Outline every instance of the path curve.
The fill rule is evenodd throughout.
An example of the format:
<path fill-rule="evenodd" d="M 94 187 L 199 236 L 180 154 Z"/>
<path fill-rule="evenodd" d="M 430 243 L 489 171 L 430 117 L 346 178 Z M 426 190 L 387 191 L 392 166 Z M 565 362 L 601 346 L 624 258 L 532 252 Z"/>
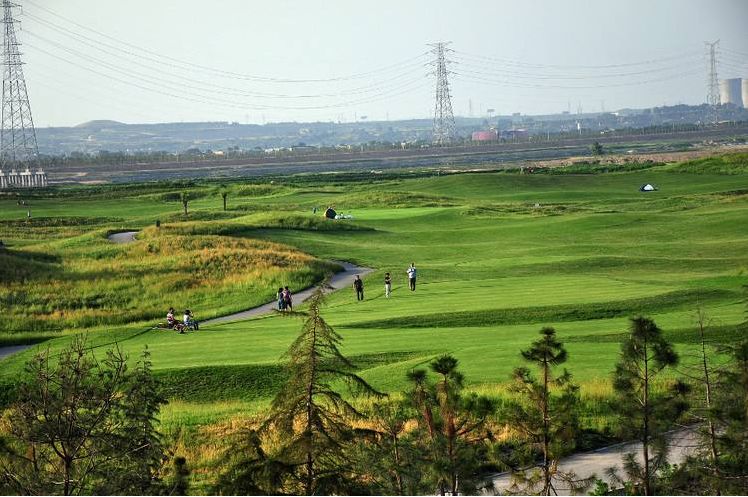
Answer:
<path fill-rule="evenodd" d="M 641 464 L 641 442 L 625 442 L 592 451 L 574 454 L 561 460 L 558 468 L 563 471 L 573 471 L 580 479 L 589 477 L 593 475 L 609 484 L 613 483 L 607 475 L 608 468 L 615 467 L 621 477 L 625 475 L 622 468 L 622 459 L 625 454 L 633 452 Z M 669 444 L 668 462 L 675 464 L 682 463 L 688 455 L 692 454 L 696 451 L 698 444 L 697 426 L 673 430 L 667 435 Z M 510 484 L 510 473 L 501 473 L 492 478 L 494 493 L 489 489 L 490 494 L 504 495 Z M 556 489 L 558 495 L 571 495 L 570 491 L 559 483 Z"/>
<path fill-rule="evenodd" d="M 330 261 L 342 266 L 344 270 L 332 276 L 330 284 L 333 290 L 337 290 L 352 286 L 356 275 L 364 276 L 374 270 L 366 267 L 357 266 L 351 263 L 343 261 Z M 204 321 L 201 325 L 217 324 L 232 321 L 242 320 L 270 313 L 277 309 L 277 301 L 274 301 L 240 312 Z M 300 291 L 293 294 L 293 303 L 297 305 L 307 300 L 318 287 L 320 285 L 316 285 Z"/>
<path fill-rule="evenodd" d="M 135 235 L 139 232 L 135 231 L 125 231 L 127 232 L 122 232 L 110 234 L 107 238 L 110 241 L 117 244 L 121 244 L 130 243 L 135 241 Z"/>

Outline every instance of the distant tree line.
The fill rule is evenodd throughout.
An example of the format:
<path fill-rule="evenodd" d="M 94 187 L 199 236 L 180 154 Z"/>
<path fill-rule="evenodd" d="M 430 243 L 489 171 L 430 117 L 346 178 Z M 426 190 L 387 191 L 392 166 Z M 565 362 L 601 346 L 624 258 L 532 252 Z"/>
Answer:
<path fill-rule="evenodd" d="M 582 434 L 580 390 L 564 366 L 570 355 L 552 327 L 541 328 L 539 338 L 519 353 L 525 365 L 515 369 L 510 379 L 509 397 L 501 401 L 466 391 L 458 359 L 446 353 L 407 373 L 408 388 L 400 395 L 386 396 L 356 374 L 355 365 L 340 352 L 341 338 L 321 316 L 324 294 L 320 288 L 310 299 L 307 311 L 287 313 L 303 320 L 301 331 L 284 356 L 288 375 L 261 423 L 236 435 L 222 471 L 210 492 L 218 494 L 271 495 L 351 494 L 356 495 L 454 495 L 493 491 L 492 477 L 499 471 L 511 472 L 511 494 L 554 495 L 561 489 L 575 493 L 651 495 L 662 494 L 745 494 L 748 490 L 748 341 L 721 347 L 713 355 L 708 344 L 708 321 L 703 311 L 698 314 L 700 354 L 697 366 L 676 371 L 680 358 L 654 321 L 645 317 L 633 317 L 612 376 L 620 436 L 641 442 L 641 453 L 625 455 L 622 474 L 611 473 L 607 482 L 560 469 L 559 461 L 576 450 Z M 48 351 L 35 356 L 28 364 L 15 401 L 0 420 L 0 492 L 4 494 L 94 495 L 99 494 L 184 495 L 189 491 L 187 460 L 171 453 L 156 425 L 160 407 L 166 402 L 153 375 L 147 349 L 132 370 L 117 346 L 97 360 L 83 338 L 76 338 L 56 357 Z M 668 465 L 668 429 L 687 422 L 700 431 L 698 451 L 681 465 Z M 346 383 L 361 402 L 343 396 L 337 388 Z"/>

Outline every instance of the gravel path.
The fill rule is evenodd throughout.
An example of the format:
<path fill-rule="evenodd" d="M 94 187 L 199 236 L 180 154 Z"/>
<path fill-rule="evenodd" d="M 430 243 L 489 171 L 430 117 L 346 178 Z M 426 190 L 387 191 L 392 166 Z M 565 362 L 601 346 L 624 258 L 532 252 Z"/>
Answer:
<path fill-rule="evenodd" d="M 108 236 L 108 238 L 111 242 L 119 244 L 130 243 L 135 241 L 135 235 L 139 232 L 135 231 L 128 231 L 126 232 L 114 233 Z"/>
<path fill-rule="evenodd" d="M 373 269 L 362 267 L 343 261 L 332 261 L 344 267 L 344 270 L 336 274 L 331 278 L 330 285 L 334 290 L 337 290 L 352 286 L 356 275 L 363 276 L 373 271 Z M 266 304 L 259 306 L 237 313 L 208 320 L 201 322 L 201 326 L 206 325 L 242 320 L 270 313 L 277 308 L 277 301 L 273 301 Z M 292 288 L 293 300 L 294 305 L 299 305 L 311 296 L 317 286 L 313 286 L 304 290 L 294 293 Z"/>
<path fill-rule="evenodd" d="M 637 459 L 641 462 L 641 443 L 633 442 L 625 442 L 589 452 L 575 454 L 561 460 L 559 468 L 564 471 L 573 471 L 580 479 L 589 477 L 593 475 L 610 484 L 610 480 L 606 474 L 608 468 L 617 467 L 619 476 L 625 476 L 622 467 L 622 457 L 627 453 L 633 452 L 637 455 Z M 683 428 L 669 433 L 668 437 L 670 445 L 668 460 L 671 464 L 681 463 L 687 456 L 695 451 L 697 445 L 698 437 L 695 428 Z M 500 495 L 510 486 L 510 476 L 507 472 L 496 476 L 493 481 L 495 491 Z M 558 495 L 571 495 L 568 489 L 560 486 L 556 488 Z"/>

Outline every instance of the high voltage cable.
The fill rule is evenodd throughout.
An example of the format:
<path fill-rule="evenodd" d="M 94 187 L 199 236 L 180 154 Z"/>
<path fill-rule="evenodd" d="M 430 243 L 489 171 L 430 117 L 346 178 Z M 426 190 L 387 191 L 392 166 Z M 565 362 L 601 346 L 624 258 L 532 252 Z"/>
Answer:
<path fill-rule="evenodd" d="M 79 68 L 124 84 L 166 96 L 203 104 L 223 106 L 227 108 L 236 109 L 269 110 L 317 110 L 348 107 L 352 105 L 374 102 L 401 95 L 423 87 L 425 85 L 410 86 L 406 84 L 383 93 L 362 99 L 347 101 L 336 104 L 309 106 L 274 106 L 251 104 L 207 97 L 203 95 L 187 93 L 183 94 L 171 93 L 158 88 L 152 88 L 136 82 L 128 81 L 112 75 L 76 63 L 70 60 L 28 43 L 26 46 Z M 409 83 L 425 80 L 422 78 Z"/>
<path fill-rule="evenodd" d="M 405 64 L 409 61 L 423 59 L 426 52 L 407 61 L 403 61 L 398 68 L 407 72 L 364 86 L 340 91 L 336 93 L 304 94 L 283 94 L 255 91 L 241 90 L 181 76 L 179 77 L 203 84 L 245 95 L 269 98 L 283 98 L 292 99 L 319 98 L 343 96 L 350 94 L 366 93 L 367 89 L 377 90 L 381 88 L 382 83 L 400 79 L 406 75 L 415 73 L 414 69 L 423 67 L 421 62 Z M 75 33 L 31 16 L 34 21 L 44 24 L 84 45 L 115 57 L 121 56 L 103 48 L 99 45 L 105 46 L 126 54 L 128 56 L 140 59 L 139 55 L 105 43 L 100 43 L 89 37 Z M 27 32 L 33 36 L 44 39 L 47 43 L 57 44 L 32 32 Z M 145 58 L 160 65 L 164 64 L 156 59 L 149 57 Z M 137 62 L 133 63 L 152 70 L 150 66 Z M 184 70 L 179 66 L 172 64 L 165 64 L 169 66 Z M 82 42 L 80 38 L 87 40 Z"/>
<path fill-rule="evenodd" d="M 573 65 L 551 64 L 537 64 L 507 59 L 498 58 L 472 54 L 457 50 L 453 50 L 456 55 L 464 57 L 483 60 L 511 66 L 542 69 L 546 68 L 569 69 L 590 69 L 590 70 L 631 67 L 654 64 L 691 57 L 695 54 L 701 54 L 701 51 L 689 51 L 673 56 L 628 63 L 597 65 Z"/>
<path fill-rule="evenodd" d="M 342 97 L 371 93 L 381 93 L 382 90 L 394 85 L 385 84 L 398 81 L 398 85 L 403 82 L 399 81 L 416 73 L 421 73 L 421 67 L 420 63 L 415 70 L 411 70 L 375 84 L 332 94 L 304 95 L 288 95 L 270 94 L 214 85 L 203 81 L 164 73 L 173 80 L 153 75 L 151 69 L 147 66 L 141 66 L 150 72 L 147 74 L 139 73 L 142 78 L 168 82 L 173 85 L 179 85 L 190 89 L 232 96 L 252 98 L 319 98 Z M 27 32 L 29 35 L 72 55 L 108 68 L 116 72 L 130 76 L 135 73 L 124 70 L 116 64 L 79 51 L 71 47 L 63 45 L 31 32 Z M 200 86 L 183 83 L 182 81 L 193 82 Z M 175 83 L 173 79 L 180 80 Z"/>
<path fill-rule="evenodd" d="M 116 38 L 76 22 L 49 9 L 41 6 L 31 0 L 26 0 L 26 3 L 31 5 L 80 28 L 115 42 L 162 59 L 171 61 L 183 67 L 189 67 L 222 75 L 228 78 L 261 82 L 284 83 L 292 84 L 337 82 L 365 78 L 405 63 L 418 59 L 426 54 L 421 54 L 403 61 L 366 72 L 328 78 L 314 78 L 300 79 L 272 77 L 238 73 L 210 67 L 159 54 L 150 50 Z"/>
<path fill-rule="evenodd" d="M 573 90 L 622 87 L 631 86 L 637 86 L 666 81 L 702 73 L 701 69 L 673 75 L 667 77 L 648 80 L 614 84 L 577 86 L 545 85 L 522 84 L 484 78 L 477 76 L 466 75 L 461 72 L 454 73 L 458 80 L 469 81 L 483 83 L 489 83 L 498 86 L 503 86 L 523 88 L 534 88 L 541 89 L 548 88 Z"/>
<path fill-rule="evenodd" d="M 460 68 L 466 67 L 473 72 L 489 75 L 495 75 L 506 76 L 521 79 L 546 79 L 569 80 L 582 80 L 616 78 L 620 78 L 643 75 L 648 75 L 676 70 L 682 70 L 684 65 L 662 67 L 654 69 L 622 73 L 601 74 L 587 75 L 558 75 L 537 73 L 519 72 L 514 72 L 482 65 L 472 63 L 457 59 Z"/>

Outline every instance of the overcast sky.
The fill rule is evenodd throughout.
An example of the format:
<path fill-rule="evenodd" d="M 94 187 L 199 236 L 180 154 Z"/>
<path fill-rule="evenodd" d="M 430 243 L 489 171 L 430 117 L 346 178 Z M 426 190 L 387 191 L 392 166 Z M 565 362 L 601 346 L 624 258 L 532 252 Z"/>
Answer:
<path fill-rule="evenodd" d="M 720 39 L 719 77 L 748 77 L 748 0 L 645 0 L 605 1 L 473 0 L 462 2 L 434 0 L 405 1 L 219 0 L 17 0 L 21 3 L 19 36 L 32 111 L 37 127 L 75 125 L 92 119 L 111 119 L 124 122 L 229 121 L 256 123 L 275 121 L 351 121 L 433 117 L 435 80 L 430 65 L 429 42 L 450 41 L 450 81 L 454 114 L 480 116 L 493 109 L 497 115 L 518 112 L 525 114 L 611 110 L 622 108 L 701 103 L 705 100 L 707 75 L 704 41 Z"/>

